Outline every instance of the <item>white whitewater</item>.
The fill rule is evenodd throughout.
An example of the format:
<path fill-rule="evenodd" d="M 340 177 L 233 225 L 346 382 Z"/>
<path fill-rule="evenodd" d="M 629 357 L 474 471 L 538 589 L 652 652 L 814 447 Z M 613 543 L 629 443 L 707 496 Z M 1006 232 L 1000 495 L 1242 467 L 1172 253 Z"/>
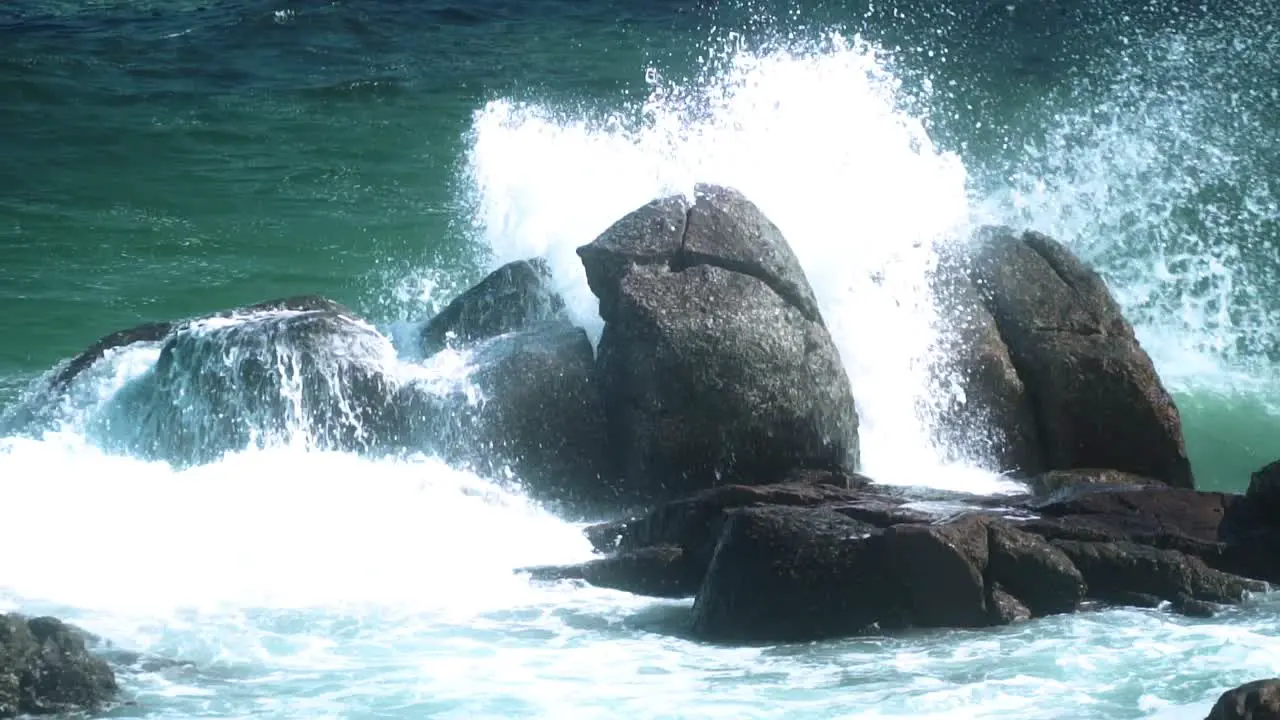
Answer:
<path fill-rule="evenodd" d="M 1220 688 L 1280 672 L 1280 641 L 1273 636 L 1274 600 L 1228 611 L 1210 623 L 1137 610 L 1086 614 L 985 631 L 920 633 L 791 647 L 724 648 L 693 643 L 681 636 L 688 602 L 663 602 L 574 585 L 540 586 L 511 572 L 520 566 L 581 560 L 591 553 L 579 529 L 488 483 L 429 458 L 374 460 L 290 444 L 230 453 L 217 461 L 182 470 L 94 448 L 75 419 L 43 438 L 0 438 L 0 476 L 11 509 L 0 526 L 0 607 L 58 614 L 131 650 L 196 663 L 194 668 L 141 669 L 122 676 L 146 717 L 405 718 L 617 717 L 1182 719 L 1200 718 Z M 935 320 L 924 282 L 938 244 L 970 222 L 965 170 L 956 157 L 936 151 L 919 122 L 897 108 L 896 85 L 864 45 L 834 36 L 822 51 L 762 56 L 734 53 L 726 69 L 687 91 L 655 79 L 655 92 L 640 123 L 576 116 L 553 109 L 494 102 L 476 113 L 469 170 L 478 227 L 498 262 L 533 255 L 548 256 L 579 320 L 598 333 L 598 318 L 573 251 L 621 215 L 656 195 L 708 181 L 734 185 L 755 199 L 785 232 L 810 276 L 850 374 L 862 412 L 865 470 L 883 481 L 982 490 L 1008 486 L 981 468 L 947 467 L 929 440 L 929 380 Z M 110 356 L 79 389 L 87 409 L 106 404 L 156 361 L 155 348 L 133 348 Z M 434 369 L 444 376 L 459 370 L 453 358 Z M 405 370 L 388 355 L 388 373 Z"/>
<path fill-rule="evenodd" d="M 726 69 L 695 89 L 669 85 L 657 78 L 640 126 L 618 117 L 579 119 L 549 108 L 493 102 L 476 116 L 470 172 L 478 191 L 478 222 L 498 263 L 535 255 L 549 259 L 580 323 L 598 333 L 600 321 L 575 249 L 589 242 L 616 219 L 653 198 L 675 192 L 691 193 L 696 181 L 734 186 L 753 200 L 782 230 L 806 271 L 850 377 L 860 413 L 863 471 L 885 483 L 992 492 L 1016 487 L 980 469 L 946 464 L 931 441 L 930 410 L 937 394 L 928 371 L 935 358 L 936 320 L 927 282 L 935 261 L 935 245 L 961 235 L 970 219 L 965 170 L 956 156 L 935 150 L 921 122 L 900 110 L 897 81 L 880 66 L 871 48 L 835 34 L 821 52 L 731 55 Z"/>

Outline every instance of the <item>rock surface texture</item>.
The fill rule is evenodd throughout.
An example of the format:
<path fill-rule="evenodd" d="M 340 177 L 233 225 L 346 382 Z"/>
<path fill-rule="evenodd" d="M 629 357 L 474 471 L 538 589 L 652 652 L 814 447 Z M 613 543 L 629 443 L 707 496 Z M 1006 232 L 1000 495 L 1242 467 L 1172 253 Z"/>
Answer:
<path fill-rule="evenodd" d="M 86 650 L 84 633 L 51 617 L 31 618 L 10 614 L 0 616 L 0 716 L 59 714 L 98 710 L 115 698 L 118 691 L 115 676 L 106 661 Z"/>
<path fill-rule="evenodd" d="M 735 190 L 699 184 L 692 202 L 681 195 L 655 200 L 618 221 L 593 242 L 578 249 L 605 324 L 596 359 L 610 451 L 619 463 L 623 494 L 644 501 L 659 501 L 724 483 L 770 483 L 797 468 L 855 471 L 858 465 L 857 417 L 850 384 L 799 263 L 780 232 L 757 207 Z"/>
<path fill-rule="evenodd" d="M 569 578 L 642 594 L 695 598 L 692 626 L 696 636 L 724 643 L 803 641 L 902 627 L 980 627 L 1075 611 L 1083 601 L 1156 608 L 1199 617 L 1212 616 L 1219 605 L 1241 603 L 1280 579 L 1280 563 L 1273 550 L 1280 517 L 1268 511 L 1269 490 L 1255 483 L 1254 494 L 1234 495 L 1182 489 L 1124 474 L 1099 471 L 1091 477 L 1121 481 L 1063 486 L 1048 499 L 1034 495 L 985 497 L 878 486 L 865 477 L 800 474 L 776 485 L 723 485 L 661 504 L 647 514 L 588 527 L 586 533 L 602 558 L 582 565 L 531 569 L 535 578 L 548 581 Z"/>
<path fill-rule="evenodd" d="M 1248 683 L 1223 693 L 1211 710 L 1206 720 L 1280 720 L 1280 678 L 1272 678 Z"/>
<path fill-rule="evenodd" d="M 977 231 L 972 243 L 947 253 L 940 263 L 935 288 L 949 328 L 947 348 L 966 400 L 947 409 L 943 432 L 950 443 L 964 445 L 970 435 L 988 432 L 987 447 L 972 450 L 993 457 L 1002 468 L 1029 476 L 1048 470 L 1102 468 L 1136 474 L 1177 487 L 1194 487 L 1183 439 L 1179 413 L 1103 280 L 1059 243 L 1037 232 L 1016 233 L 1007 228 L 991 227 Z"/>
<path fill-rule="evenodd" d="M 619 506 L 605 435 L 605 424 L 595 372 L 595 356 L 586 332 L 568 322 L 562 298 L 553 290 L 549 269 L 543 260 L 533 259 L 505 264 L 458 297 L 424 326 L 423 343 L 429 359 L 446 348 L 464 352 L 471 370 L 462 385 L 444 393 L 426 391 L 412 384 L 403 388 L 397 404 L 413 429 L 405 446 L 430 448 L 442 456 L 492 478 L 516 477 L 531 496 L 556 503 L 572 513 Z"/>

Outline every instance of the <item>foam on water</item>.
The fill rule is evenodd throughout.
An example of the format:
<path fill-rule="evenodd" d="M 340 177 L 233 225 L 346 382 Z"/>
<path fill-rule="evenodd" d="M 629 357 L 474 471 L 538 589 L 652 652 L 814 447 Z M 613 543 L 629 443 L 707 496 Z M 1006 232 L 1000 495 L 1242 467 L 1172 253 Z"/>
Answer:
<path fill-rule="evenodd" d="M 536 255 L 548 258 L 577 320 L 598 335 L 601 322 L 574 249 L 589 242 L 614 221 L 652 198 L 675 192 L 691 193 L 695 182 L 723 183 L 743 191 L 781 228 L 808 275 L 851 380 L 860 411 L 863 470 L 881 482 L 980 490 L 1013 488 L 984 470 L 946 464 L 932 440 L 932 409 L 938 392 L 929 377 L 937 340 L 933 302 L 926 283 L 935 261 L 934 245 L 953 237 L 969 221 L 965 170 L 956 156 L 935 149 L 920 120 L 900 109 L 899 83 L 882 65 L 873 48 L 856 39 L 833 34 L 818 44 L 764 53 L 733 49 L 702 77 L 686 85 L 664 81 L 651 70 L 652 94 L 637 116 L 587 116 L 550 107 L 494 101 L 476 114 L 468 174 L 476 192 L 477 224 L 497 263 Z"/>

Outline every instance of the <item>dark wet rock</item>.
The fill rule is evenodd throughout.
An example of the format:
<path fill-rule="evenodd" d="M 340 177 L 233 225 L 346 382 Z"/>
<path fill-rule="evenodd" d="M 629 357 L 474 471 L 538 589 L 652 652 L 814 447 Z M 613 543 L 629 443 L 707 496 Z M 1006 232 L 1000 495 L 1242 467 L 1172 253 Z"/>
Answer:
<path fill-rule="evenodd" d="M 1263 513 L 1272 513 L 1274 517 L 1280 517 L 1280 461 L 1275 461 L 1252 473 L 1246 495 Z"/>
<path fill-rule="evenodd" d="M 982 228 L 971 244 L 939 267 L 940 305 L 949 325 L 957 326 L 950 340 L 967 408 L 949 429 L 954 434 L 965 415 L 988 418 L 999 430 L 993 455 L 1008 469 L 1031 475 L 1054 469 L 1109 468 L 1149 477 L 1175 487 L 1194 487 L 1177 409 L 1102 279 L 1057 242 L 1034 231 L 1018 234 L 1007 228 Z M 1035 423 L 1022 426 L 1029 408 Z M 1008 374 L 1010 362 L 1022 387 Z M 1000 352 L 1001 342 L 1008 355 L 1008 364 Z"/>
<path fill-rule="evenodd" d="M 581 580 L 595 586 L 620 590 L 646 596 L 672 598 L 693 597 L 702 581 L 705 566 L 696 566 L 682 548 L 662 545 L 622 552 L 576 565 L 539 567 L 526 569 L 535 581 Z"/>
<path fill-rule="evenodd" d="M 23 714 L 58 714 L 98 710 L 116 698 L 118 690 L 114 674 L 106 662 L 86 649 L 86 636 L 82 631 L 49 617 L 31 618 L 10 614 L 0 616 L 0 717 L 13 717 Z"/>
<path fill-rule="evenodd" d="M 692 631 L 700 638 L 720 642 L 761 642 L 804 641 L 853 634 L 866 628 L 892 613 L 898 594 L 884 573 L 875 546 L 863 540 L 874 529 L 828 510 L 767 506 L 736 509 L 729 513 L 711 563 L 694 605 Z"/>
<path fill-rule="evenodd" d="M 987 619 L 989 625 L 1005 625 L 1030 619 L 1033 615 L 1032 611 L 1020 600 L 1008 592 L 998 583 L 993 583 L 988 589 L 986 600 L 989 615 Z"/>
<path fill-rule="evenodd" d="M 946 402 L 938 408 L 941 445 L 964 459 L 995 462 L 998 468 L 1029 474 L 1038 472 L 1043 468 L 1035 409 L 994 318 L 967 272 L 967 257 L 961 252 L 942 252 L 933 279 L 933 288 L 937 303 L 946 323 L 940 335 L 940 355 L 950 360 L 939 369 L 959 382 L 965 392 L 946 396 Z M 942 383 L 946 386 L 952 378 L 943 378 Z"/>
<path fill-rule="evenodd" d="M 987 528 L 981 519 L 970 517 L 943 525 L 898 525 L 885 531 L 881 545 L 884 564 L 906 590 L 911 624 L 928 627 L 979 627 L 989 624 L 984 576 L 988 562 Z"/>
<path fill-rule="evenodd" d="M 1063 552 L 1044 539 L 1002 523 L 988 523 L 989 561 L 989 574 L 1024 603 L 1034 616 L 1073 612 L 1085 595 L 1085 583 L 1081 573 Z"/>
<path fill-rule="evenodd" d="M 1146 593 L 1121 590 L 1108 591 L 1109 604 L 1148 609 L 1157 609 L 1166 601 L 1157 595 Z"/>
<path fill-rule="evenodd" d="M 1280 557 L 1272 549 L 1280 545 L 1280 528 L 1273 518 L 1245 496 L 1159 487 L 1149 487 L 1141 490 L 1121 489 L 1077 495 L 1067 500 L 1045 504 L 1037 507 L 1043 518 L 1022 524 L 1023 529 L 1047 538 L 1091 542 L 1128 542 L 1190 554 L 1217 570 L 1271 582 L 1280 582 Z"/>
<path fill-rule="evenodd" d="M 1171 607 L 1174 612 L 1188 617 L 1203 618 L 1213 618 L 1216 614 L 1217 608 L 1214 603 L 1198 600 L 1184 593 L 1181 593 L 1171 600 Z"/>
<path fill-rule="evenodd" d="M 639 502 L 662 501 L 721 484 L 767 484 L 798 468 L 856 471 L 858 462 L 857 419 L 849 381 L 798 262 L 775 226 L 740 193 L 724 188 L 699 184 L 694 203 L 680 196 L 653 201 L 618 221 L 592 243 L 578 250 L 605 323 L 596 361 L 611 451 L 620 463 L 624 493 Z"/>
<path fill-rule="evenodd" d="M 1131 473 L 1105 469 L 1071 469 L 1048 471 L 1029 478 L 1026 482 L 1033 495 L 1052 501 L 1059 501 L 1068 499 L 1074 495 L 1098 491 L 1123 490 L 1137 490 L 1155 485 L 1164 486 L 1158 481 Z"/>
<path fill-rule="evenodd" d="M 534 497 L 563 504 L 575 512 L 585 512 L 587 508 L 618 506 L 604 432 L 605 424 L 595 381 L 592 349 L 585 331 L 566 322 L 544 322 L 479 343 L 471 351 L 476 369 L 469 379 L 481 396 L 475 399 L 460 390 L 440 399 L 424 393 L 404 400 L 406 407 L 418 403 L 424 409 L 409 411 L 424 420 L 421 443 L 435 448 L 450 461 L 466 463 L 480 474 L 495 478 L 517 477 Z"/>
<path fill-rule="evenodd" d="M 802 481 L 815 477 L 807 473 L 796 473 L 801 481 L 759 486 L 725 485 L 705 490 L 687 498 L 664 503 L 645 515 L 617 522 L 603 523 L 589 527 L 586 532 L 597 551 L 632 550 L 652 546 L 671 545 L 683 548 L 699 567 L 705 570 L 718 539 L 724 515 L 727 511 L 742 507 L 781 506 L 809 507 L 827 505 L 839 507 L 865 497 L 856 488 L 867 481 L 861 476 L 852 474 L 844 476 L 843 483 L 852 487 L 844 487 L 826 482 L 816 483 Z"/>
<path fill-rule="evenodd" d="M 1280 720 L 1280 677 L 1254 681 L 1224 692 L 1212 708 L 1206 720 Z"/>
<path fill-rule="evenodd" d="M 1198 558 L 1173 550 L 1163 550 L 1132 543 L 1114 542 L 1087 542 L 1055 540 L 1054 544 L 1068 556 L 1084 577 L 1090 597 L 1112 602 L 1122 602 L 1125 593 L 1142 593 L 1173 601 L 1181 595 L 1204 601 L 1220 603 L 1239 603 L 1248 591 L 1263 591 L 1266 585 L 1210 568 Z"/>
<path fill-rule="evenodd" d="M 426 324 L 422 333 L 424 352 L 428 357 L 448 346 L 459 347 L 552 320 L 566 319 L 564 299 L 551 287 L 551 271 L 545 260 L 539 258 L 512 262 L 502 266 L 452 301 Z"/>

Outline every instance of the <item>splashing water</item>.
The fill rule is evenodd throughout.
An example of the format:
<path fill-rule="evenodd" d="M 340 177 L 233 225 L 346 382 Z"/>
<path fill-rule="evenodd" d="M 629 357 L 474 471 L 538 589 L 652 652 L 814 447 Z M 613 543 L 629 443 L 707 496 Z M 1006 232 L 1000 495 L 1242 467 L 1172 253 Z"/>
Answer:
<path fill-rule="evenodd" d="M 160 348 L 140 346 L 113 355 L 86 374 L 66 423 L 40 437 L 0 438 L 0 472 L 13 512 L 0 527 L 0 607 L 58 614 L 133 650 L 196 663 L 196 667 L 130 668 L 122 677 L 149 717 L 665 717 L 1198 718 L 1223 686 L 1280 673 L 1274 597 L 1204 621 L 1134 610 L 1076 615 L 981 631 L 917 633 L 792 647 L 725 648 L 692 642 L 684 635 L 689 603 L 655 601 L 586 587 L 533 585 L 511 570 L 525 565 L 579 561 L 591 555 L 580 529 L 493 485 L 431 458 L 373 459 L 293 442 L 234 450 L 204 464 L 183 467 L 105 452 L 88 438 L 89 419 L 157 365 Z M 982 490 L 1005 487 L 981 469 L 945 468 L 930 440 L 929 396 L 935 317 L 926 285 L 936 246 L 970 221 L 966 171 L 956 156 L 935 149 L 918 120 L 900 110 L 897 84 L 868 45 L 834 35 L 817 46 L 759 53 L 734 50 L 686 86 L 653 77 L 654 92 L 636 115 L 587 118 L 552 107 L 494 101 L 475 114 L 468 162 L 476 224 L 496 263 L 537 255 L 547 257 L 578 321 L 598 334 L 600 321 L 574 251 L 622 215 L 659 194 L 690 190 L 698 180 L 733 185 L 755 200 L 786 234 L 810 278 L 860 401 L 865 470 L 882 481 Z M 1122 214 L 1097 220 L 1090 210 L 1125 205 L 1098 189 L 1123 177 L 1142 187 L 1159 167 L 1136 151 L 1127 160 L 1104 142 L 1086 158 L 1066 139 L 1037 157 L 1062 172 L 1039 174 L 1058 199 L 1074 191 L 1091 203 L 1027 206 L 1029 224 L 1062 235 L 1121 282 L 1114 286 L 1127 305 L 1142 308 L 1141 283 L 1150 268 L 1107 257 L 1108 231 L 1127 226 Z M 365 365 L 394 378 L 405 372 L 452 388 L 467 359 L 447 354 L 425 368 L 401 362 L 382 341 L 370 341 Z M 1129 126 L 1102 126 L 1095 138 L 1121 144 Z M 1150 334 L 1160 313 L 1153 310 L 1139 328 Z M 1127 245 L 1131 251 L 1147 238 L 1139 231 Z"/>
<path fill-rule="evenodd" d="M 727 184 L 745 193 L 780 227 L 808 275 L 851 380 L 860 413 L 864 471 L 881 482 L 941 486 L 968 490 L 1012 487 L 981 470 L 945 465 L 932 441 L 930 370 L 936 339 L 934 310 L 926 279 L 935 261 L 934 245 L 951 237 L 969 220 L 965 170 L 957 157 L 934 148 L 920 121 L 899 109 L 899 84 L 861 40 L 831 34 L 820 46 L 755 54 L 739 50 L 730 54 L 723 69 L 686 87 L 664 82 L 651 71 L 653 90 L 636 123 L 614 114 L 588 122 L 550 108 L 495 101 L 476 114 L 469 170 L 478 198 L 477 224 L 498 263 L 539 254 L 549 260 L 577 320 L 598 334 L 601 322 L 574 249 L 589 242 L 615 220 L 653 198 L 676 192 L 691 193 L 695 182 Z"/>

